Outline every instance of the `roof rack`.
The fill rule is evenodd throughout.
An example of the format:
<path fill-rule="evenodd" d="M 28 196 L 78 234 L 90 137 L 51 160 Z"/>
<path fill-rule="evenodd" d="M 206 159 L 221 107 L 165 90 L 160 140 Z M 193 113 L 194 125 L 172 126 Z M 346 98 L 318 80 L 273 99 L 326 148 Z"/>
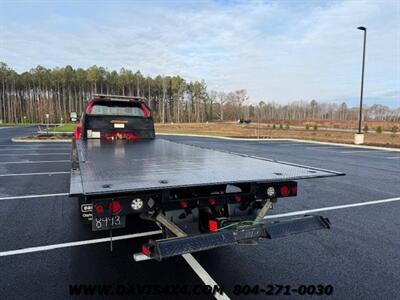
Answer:
<path fill-rule="evenodd" d="M 138 100 L 143 101 L 148 100 L 144 97 L 134 96 L 125 96 L 117 95 L 99 94 L 93 94 L 93 97 L 96 98 L 103 98 L 109 100 L 116 100 L 123 101 Z"/>

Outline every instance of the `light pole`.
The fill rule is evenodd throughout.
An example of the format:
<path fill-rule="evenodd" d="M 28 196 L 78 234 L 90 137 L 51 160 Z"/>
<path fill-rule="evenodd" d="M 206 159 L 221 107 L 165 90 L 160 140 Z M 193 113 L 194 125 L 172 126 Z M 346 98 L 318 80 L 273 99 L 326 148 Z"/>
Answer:
<path fill-rule="evenodd" d="M 364 79 L 365 61 L 366 44 L 366 40 L 367 28 L 362 26 L 356 28 L 363 31 L 364 31 L 363 51 L 362 69 L 361 86 L 360 99 L 360 103 L 359 120 L 358 133 L 361 134 L 361 130 L 362 114 L 362 109 L 363 95 Z"/>

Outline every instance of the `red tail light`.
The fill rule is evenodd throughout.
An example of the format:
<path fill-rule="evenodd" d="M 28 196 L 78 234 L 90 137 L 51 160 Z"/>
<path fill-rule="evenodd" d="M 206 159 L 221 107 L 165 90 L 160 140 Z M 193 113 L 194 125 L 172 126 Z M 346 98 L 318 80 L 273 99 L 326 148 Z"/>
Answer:
<path fill-rule="evenodd" d="M 142 110 L 143 110 L 145 118 L 146 117 L 150 117 L 150 112 L 146 105 L 143 103 L 141 105 Z"/>
<path fill-rule="evenodd" d="M 288 197 L 290 193 L 290 190 L 288 186 L 286 185 L 282 185 L 280 188 L 280 193 L 281 197 Z"/>
<path fill-rule="evenodd" d="M 121 205 L 119 201 L 114 200 L 114 201 L 111 202 L 109 208 L 112 213 L 117 213 L 121 211 Z"/>
<path fill-rule="evenodd" d="M 291 194 L 294 196 L 298 195 L 297 194 L 297 184 L 295 184 L 291 186 Z"/>
<path fill-rule="evenodd" d="M 240 195 L 235 195 L 234 198 L 236 202 L 240 203 L 242 199 Z"/>
<path fill-rule="evenodd" d="M 218 222 L 219 221 L 215 220 L 210 219 L 208 222 L 209 230 L 211 232 L 217 232 L 218 230 Z"/>
<path fill-rule="evenodd" d="M 81 137 L 82 130 L 82 126 L 83 125 L 79 124 L 75 127 L 73 134 L 74 139 L 80 139 Z"/>
<path fill-rule="evenodd" d="M 180 203 L 179 202 L 181 208 L 184 209 L 188 208 L 189 204 L 190 203 L 186 200 L 181 200 Z"/>
<path fill-rule="evenodd" d="M 86 114 L 90 114 L 92 111 L 95 101 L 91 101 L 86 108 Z"/>
<path fill-rule="evenodd" d="M 150 248 L 146 245 L 142 245 L 142 253 L 147 256 L 150 256 Z"/>
<path fill-rule="evenodd" d="M 215 198 L 212 198 L 208 199 L 208 201 L 209 205 L 214 206 L 218 203 L 217 202 Z"/>
<path fill-rule="evenodd" d="M 96 204 L 95 207 L 95 212 L 98 214 L 103 214 L 104 212 L 104 207 L 100 204 Z"/>

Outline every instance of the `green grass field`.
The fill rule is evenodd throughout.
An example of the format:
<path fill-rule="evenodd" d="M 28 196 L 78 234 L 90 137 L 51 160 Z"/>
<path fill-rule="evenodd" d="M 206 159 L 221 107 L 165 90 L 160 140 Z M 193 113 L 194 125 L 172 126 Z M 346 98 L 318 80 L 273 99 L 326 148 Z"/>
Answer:
<path fill-rule="evenodd" d="M 52 128 L 51 132 L 52 131 L 57 132 L 73 132 L 73 131 L 76 126 L 76 124 L 74 123 L 66 123 L 59 126 Z"/>

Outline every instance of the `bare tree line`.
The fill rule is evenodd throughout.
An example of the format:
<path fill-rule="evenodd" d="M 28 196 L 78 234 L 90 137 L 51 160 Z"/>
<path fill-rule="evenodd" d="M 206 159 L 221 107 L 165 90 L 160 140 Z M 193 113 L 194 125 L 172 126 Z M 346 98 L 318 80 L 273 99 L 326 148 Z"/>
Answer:
<path fill-rule="evenodd" d="M 207 90 L 207 84 L 203 81 L 187 81 L 179 76 L 163 76 L 159 75 L 153 78 L 123 68 L 118 72 L 114 70 L 110 71 L 102 67 L 93 66 L 87 69 L 67 67 L 50 69 L 39 66 L 21 74 L 16 72 L 4 63 L 0 63 L 0 121 L 10 123 L 30 123 L 45 122 L 45 115 L 50 114 L 50 121 L 55 123 L 66 122 L 70 112 L 75 111 L 81 113 L 85 106 L 85 102 L 95 93 L 101 93 L 140 96 L 146 98 L 156 121 L 161 123 L 170 122 L 178 123 L 183 122 L 233 121 L 241 118 L 264 122 L 274 120 L 302 120 L 311 119 L 334 120 L 358 120 L 358 108 L 348 108 L 346 103 L 339 104 L 319 103 L 315 100 L 295 102 L 285 105 L 262 101 L 256 105 L 249 103 L 246 91 L 243 89 L 227 93 Z M 364 120 L 371 120 L 398 121 L 400 117 L 400 108 L 393 110 L 381 105 L 375 105 L 364 109 Z"/>

